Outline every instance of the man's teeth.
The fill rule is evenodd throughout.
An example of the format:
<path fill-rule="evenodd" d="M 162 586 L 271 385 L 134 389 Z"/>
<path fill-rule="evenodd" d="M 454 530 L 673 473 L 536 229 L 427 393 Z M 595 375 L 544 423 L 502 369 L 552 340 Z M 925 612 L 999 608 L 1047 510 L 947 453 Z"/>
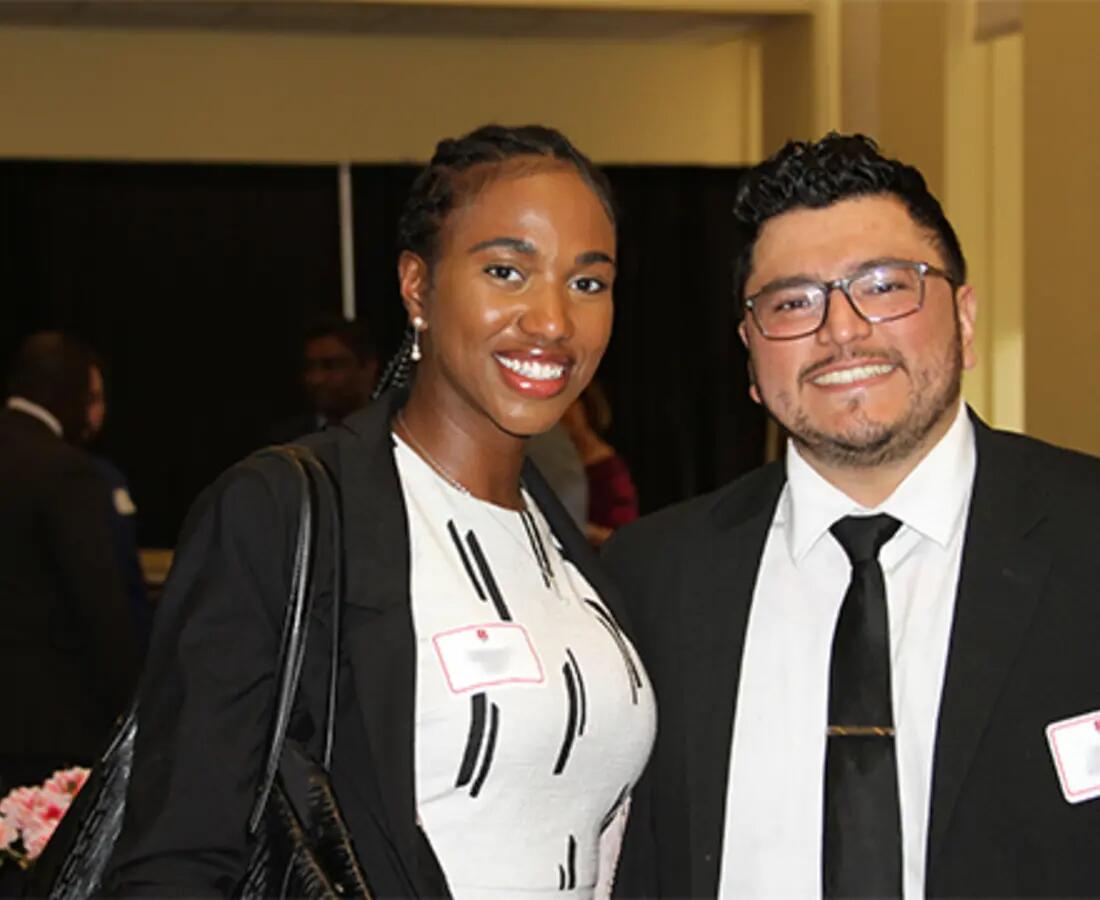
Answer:
<path fill-rule="evenodd" d="M 504 367 L 521 376 L 533 380 L 547 381 L 560 379 L 564 375 L 565 366 L 553 363 L 546 363 L 529 360 L 521 360 L 503 356 L 496 356 L 497 361 Z"/>
<path fill-rule="evenodd" d="M 848 384 L 886 374 L 894 370 L 894 365 L 877 364 L 879 365 L 868 365 L 836 370 L 812 378 L 813 384 L 826 386 L 831 385 Z"/>

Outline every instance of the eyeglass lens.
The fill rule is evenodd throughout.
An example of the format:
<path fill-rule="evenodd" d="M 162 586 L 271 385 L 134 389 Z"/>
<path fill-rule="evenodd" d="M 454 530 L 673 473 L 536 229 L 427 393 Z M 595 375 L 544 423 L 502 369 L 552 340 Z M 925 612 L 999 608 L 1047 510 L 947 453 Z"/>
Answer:
<path fill-rule="evenodd" d="M 870 321 L 882 321 L 910 314 L 920 308 L 922 296 L 922 274 L 916 266 L 877 266 L 850 280 L 847 293 L 860 313 Z M 823 321 L 826 307 L 826 288 L 819 283 L 804 283 L 763 291 L 753 302 L 753 311 L 763 331 L 770 336 L 794 336 L 809 333 L 817 329 Z"/>

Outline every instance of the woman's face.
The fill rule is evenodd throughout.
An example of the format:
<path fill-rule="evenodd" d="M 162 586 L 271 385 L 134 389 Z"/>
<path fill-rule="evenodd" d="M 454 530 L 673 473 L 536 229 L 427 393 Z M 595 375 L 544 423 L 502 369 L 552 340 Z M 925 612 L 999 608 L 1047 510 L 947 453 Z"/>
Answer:
<path fill-rule="evenodd" d="M 421 316 L 428 325 L 422 335 L 424 357 L 417 371 L 417 393 L 428 392 L 435 412 L 470 432 L 487 421 L 510 434 L 524 436 L 543 432 L 553 426 L 593 377 L 610 337 L 616 248 L 614 227 L 596 195 L 572 168 L 559 168 L 525 173 L 501 173 L 449 214 L 440 236 L 440 251 L 430 274 L 420 258 L 406 252 L 401 261 L 402 291 L 411 316 Z"/>

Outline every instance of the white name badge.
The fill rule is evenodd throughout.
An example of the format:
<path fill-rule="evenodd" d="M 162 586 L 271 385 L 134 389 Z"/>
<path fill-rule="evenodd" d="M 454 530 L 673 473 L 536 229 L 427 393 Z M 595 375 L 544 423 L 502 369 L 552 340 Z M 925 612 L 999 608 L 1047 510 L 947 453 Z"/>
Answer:
<path fill-rule="evenodd" d="M 538 684 L 544 682 L 544 672 L 538 656 L 525 628 L 519 624 L 494 622 L 455 629 L 434 635 L 432 641 L 450 690 L 456 694 L 489 687 L 510 684 Z"/>
<path fill-rule="evenodd" d="M 1062 791 L 1066 800 L 1073 804 L 1100 797 L 1100 709 L 1090 713 L 1057 722 L 1050 723 L 1046 728 L 1046 735 Z"/>

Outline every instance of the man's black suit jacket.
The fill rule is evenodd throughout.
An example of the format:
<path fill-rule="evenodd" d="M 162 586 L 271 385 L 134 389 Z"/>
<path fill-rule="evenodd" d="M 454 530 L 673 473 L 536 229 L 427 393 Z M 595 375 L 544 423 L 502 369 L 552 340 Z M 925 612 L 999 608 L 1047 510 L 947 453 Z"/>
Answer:
<path fill-rule="evenodd" d="M 976 420 L 977 470 L 968 521 L 935 748 L 926 876 L 927 896 L 1072 897 L 1100 895 L 1100 798 L 1071 806 L 1063 797 L 1044 735 L 1047 724 L 1100 708 L 1100 460 L 987 428 Z M 619 533 L 606 548 L 605 560 L 627 603 L 641 654 L 657 691 L 660 719 L 656 749 L 635 798 L 617 885 L 619 896 L 715 897 L 718 888 L 732 731 L 745 629 L 765 540 L 786 475 L 781 462 L 746 475 L 718 492 L 657 514 Z"/>
<path fill-rule="evenodd" d="M 110 534 L 110 499 L 107 485 L 87 453 L 69 445 L 33 416 L 11 409 L 0 409 L 0 650 L 5 676 L 0 755 L 10 760 L 36 758 L 91 763 L 107 737 L 113 720 L 125 707 L 136 684 L 138 660 L 132 619 L 119 577 Z"/>
<path fill-rule="evenodd" d="M 271 718 L 279 637 L 289 585 L 300 490 L 291 468 L 281 460 L 268 457 L 237 465 L 201 496 L 188 518 L 156 618 L 139 703 L 137 742 L 124 825 L 107 878 L 108 896 L 231 896 L 251 851 L 245 825 L 254 800 Z M 342 658 L 332 771 L 335 792 L 376 898 L 447 896 L 445 879 L 417 821 L 414 762 L 416 640 L 410 603 L 410 555 L 406 509 L 393 455 L 391 419 L 405 395 L 392 391 L 331 429 L 302 439 L 330 469 L 342 495 L 345 590 L 342 612 Z M 319 592 L 311 620 L 299 707 L 289 733 L 316 750 L 328 672 L 333 566 L 330 537 L 321 516 L 315 570 Z M 593 551 L 532 464 L 526 464 L 523 479 L 567 554 L 618 617 L 614 588 L 603 575 Z"/>

